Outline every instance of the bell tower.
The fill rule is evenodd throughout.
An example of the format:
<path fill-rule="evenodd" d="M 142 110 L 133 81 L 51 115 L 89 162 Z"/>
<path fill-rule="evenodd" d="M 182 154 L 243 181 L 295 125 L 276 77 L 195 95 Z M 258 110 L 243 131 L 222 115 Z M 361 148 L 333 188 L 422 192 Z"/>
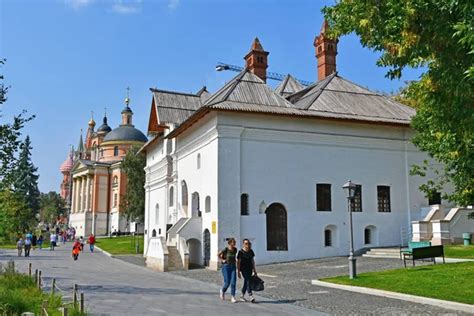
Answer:
<path fill-rule="evenodd" d="M 129 96 L 129 92 L 130 88 L 128 86 L 127 89 L 127 96 L 125 99 L 125 107 L 122 111 L 121 113 L 122 117 L 122 121 L 121 125 L 132 125 L 132 119 L 133 113 L 130 107 L 129 106 L 130 100 Z"/>

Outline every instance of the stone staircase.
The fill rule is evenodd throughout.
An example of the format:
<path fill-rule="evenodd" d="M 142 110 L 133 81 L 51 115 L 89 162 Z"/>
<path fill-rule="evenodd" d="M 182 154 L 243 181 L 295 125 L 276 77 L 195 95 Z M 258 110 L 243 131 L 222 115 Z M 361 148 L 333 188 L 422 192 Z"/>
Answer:
<path fill-rule="evenodd" d="M 373 248 L 364 254 L 363 253 L 363 257 L 380 258 L 385 258 L 400 259 L 400 248 L 398 247 L 393 247 L 389 248 Z"/>
<path fill-rule="evenodd" d="M 182 259 L 178 251 L 176 246 L 168 246 L 168 271 L 171 271 L 184 270 Z"/>

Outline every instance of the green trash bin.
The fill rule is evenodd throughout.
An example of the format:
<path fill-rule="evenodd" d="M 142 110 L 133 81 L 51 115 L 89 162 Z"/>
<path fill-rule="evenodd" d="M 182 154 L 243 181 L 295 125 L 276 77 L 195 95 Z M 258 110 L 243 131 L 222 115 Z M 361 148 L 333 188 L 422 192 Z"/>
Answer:
<path fill-rule="evenodd" d="M 463 233 L 462 235 L 464 242 L 464 246 L 466 246 L 470 245 L 471 238 L 471 234 L 469 233 Z"/>

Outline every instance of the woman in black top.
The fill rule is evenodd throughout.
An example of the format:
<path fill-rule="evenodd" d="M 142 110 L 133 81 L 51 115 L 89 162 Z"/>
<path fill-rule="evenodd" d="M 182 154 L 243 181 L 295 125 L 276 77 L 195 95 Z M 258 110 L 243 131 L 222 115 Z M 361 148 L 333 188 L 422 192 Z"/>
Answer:
<path fill-rule="evenodd" d="M 252 271 L 256 276 L 257 274 L 255 265 L 255 261 L 254 259 L 255 255 L 251 247 L 251 242 L 247 239 L 243 239 L 243 248 L 238 252 L 237 259 L 237 264 L 238 276 L 240 279 L 243 275 L 244 280 L 242 290 L 241 300 L 246 302 L 245 295 L 246 291 L 249 295 L 249 298 L 252 303 L 255 302 L 255 298 L 253 297 L 251 288 L 250 287 L 250 279 L 252 275 Z"/>

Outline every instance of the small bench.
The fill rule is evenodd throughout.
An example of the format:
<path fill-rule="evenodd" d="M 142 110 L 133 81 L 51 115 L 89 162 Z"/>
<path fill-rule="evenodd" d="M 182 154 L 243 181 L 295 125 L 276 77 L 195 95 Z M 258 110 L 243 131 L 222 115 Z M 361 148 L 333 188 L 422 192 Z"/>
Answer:
<path fill-rule="evenodd" d="M 404 268 L 405 266 L 406 268 L 406 261 L 407 259 L 412 260 L 413 264 L 414 267 L 415 265 L 415 260 L 430 259 L 432 260 L 435 265 L 436 263 L 435 258 L 438 257 L 442 257 L 443 259 L 443 263 L 445 263 L 444 250 L 443 245 L 437 246 L 421 247 L 413 248 L 411 253 L 403 253 Z"/>
<path fill-rule="evenodd" d="M 414 248 L 427 247 L 431 246 L 431 242 L 429 241 L 418 241 L 420 242 L 409 241 L 408 244 L 408 248 L 404 248 L 400 247 L 400 258 L 402 261 L 404 253 L 405 254 L 411 254 Z"/>

